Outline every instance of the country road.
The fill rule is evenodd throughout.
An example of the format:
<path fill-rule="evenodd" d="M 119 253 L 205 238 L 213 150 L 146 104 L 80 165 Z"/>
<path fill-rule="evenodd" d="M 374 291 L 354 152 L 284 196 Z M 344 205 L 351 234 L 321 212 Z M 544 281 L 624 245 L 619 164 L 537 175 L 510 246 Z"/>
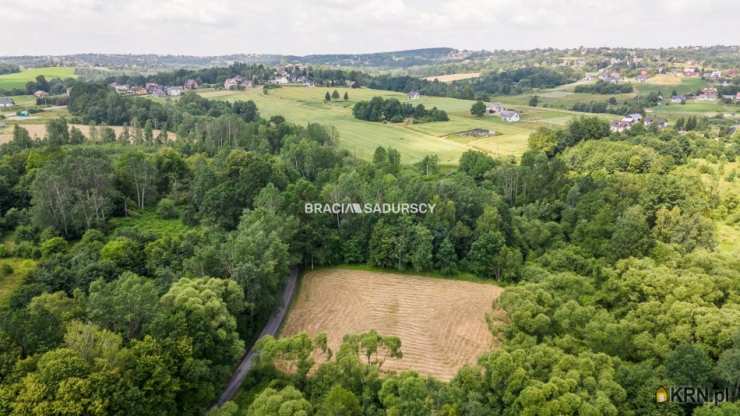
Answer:
<path fill-rule="evenodd" d="M 294 295 L 297 284 L 298 268 L 291 269 L 290 275 L 285 285 L 279 304 L 259 335 L 258 339 L 268 335 L 275 336 L 283 321 Z M 216 406 L 221 406 L 235 396 L 246 376 L 253 366 L 255 352 L 252 345 L 248 350 L 241 361 L 215 405 Z"/>

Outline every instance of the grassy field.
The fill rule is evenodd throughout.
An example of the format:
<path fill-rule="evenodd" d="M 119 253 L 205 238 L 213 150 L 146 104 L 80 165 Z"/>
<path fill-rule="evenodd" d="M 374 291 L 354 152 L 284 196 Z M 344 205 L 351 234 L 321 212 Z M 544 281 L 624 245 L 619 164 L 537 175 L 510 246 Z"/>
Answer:
<path fill-rule="evenodd" d="M 398 336 L 401 340 L 403 356 L 400 360 L 388 359 L 382 369 L 394 371 L 411 370 L 443 380 L 450 380 L 463 365 L 475 363 L 478 356 L 496 344 L 486 321 L 486 314 L 492 312 L 492 304 L 503 290 L 495 285 L 410 275 L 335 268 L 311 272 L 304 275 L 299 292 L 281 330 L 281 335 L 286 336 L 305 331 L 313 335 L 322 332 L 327 333 L 330 348 L 336 351 L 344 334 L 364 332 L 375 328 L 382 335 Z"/>
<path fill-rule="evenodd" d="M 118 217 L 111 220 L 112 225 L 117 228 L 122 228 L 129 227 L 134 228 L 142 232 L 155 234 L 159 237 L 168 236 L 184 232 L 189 228 L 179 219 L 161 219 L 154 210 L 147 210 L 127 217 Z"/>
<path fill-rule="evenodd" d="M 4 305 L 8 300 L 13 292 L 23 281 L 35 266 L 35 261 L 29 259 L 9 258 L 0 259 L 0 305 Z M 11 274 L 4 275 L 1 268 L 6 265 L 9 265 L 13 271 Z"/>
<path fill-rule="evenodd" d="M 60 78 L 62 79 L 75 77 L 74 68 L 68 67 L 41 67 L 39 68 L 29 68 L 17 73 L 7 74 L 0 75 L 0 90 L 7 89 L 24 88 L 26 83 L 34 80 L 38 75 L 42 75 L 48 80 L 55 78 Z"/>
<path fill-rule="evenodd" d="M 561 126 L 577 114 L 561 110 L 534 108 L 520 105 L 511 107 L 521 111 L 523 121 L 516 123 L 507 123 L 496 117 L 477 118 L 470 116 L 469 112 L 472 101 L 440 97 L 425 97 L 411 102 L 415 105 L 422 104 L 429 108 L 435 106 L 448 112 L 451 121 L 419 124 L 402 123 L 390 124 L 361 121 L 352 116 L 351 109 L 355 102 L 378 96 L 406 101 L 406 94 L 379 90 L 337 88 L 340 95 L 349 94 L 349 101 L 323 102 L 324 94 L 334 88 L 285 87 L 269 91 L 269 95 L 264 95 L 261 89 L 250 89 L 243 91 L 204 91 L 200 94 L 207 98 L 225 100 L 254 100 L 262 116 L 283 115 L 290 121 L 302 124 L 315 122 L 336 127 L 340 135 L 340 145 L 359 157 L 369 160 L 377 146 L 391 146 L 402 152 L 404 163 L 413 163 L 430 154 L 437 153 L 442 164 L 456 164 L 461 154 L 467 150 L 474 149 L 494 154 L 519 156 L 526 149 L 528 136 L 536 128 L 542 126 Z M 471 140 L 455 134 L 474 128 L 484 128 L 497 132 L 495 136 Z"/>

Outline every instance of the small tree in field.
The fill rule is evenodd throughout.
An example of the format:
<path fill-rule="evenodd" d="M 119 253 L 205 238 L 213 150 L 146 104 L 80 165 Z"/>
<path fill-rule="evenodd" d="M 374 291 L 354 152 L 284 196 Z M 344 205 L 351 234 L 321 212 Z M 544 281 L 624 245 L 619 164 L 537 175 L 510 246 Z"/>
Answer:
<path fill-rule="evenodd" d="M 481 101 L 476 101 L 472 106 L 470 110 L 471 114 L 477 117 L 481 117 L 485 114 L 486 110 L 486 105 Z"/>
<path fill-rule="evenodd" d="M 345 101 L 349 100 L 349 97 L 348 92 L 345 92 L 344 95 L 343 100 L 344 98 L 344 102 Z"/>
<path fill-rule="evenodd" d="M 331 96 L 329 92 L 328 91 L 325 93 L 324 100 L 326 102 L 330 102 L 331 100 Z"/>
<path fill-rule="evenodd" d="M 331 98 L 335 100 L 340 98 L 340 96 L 339 92 L 335 89 L 332 93 Z"/>

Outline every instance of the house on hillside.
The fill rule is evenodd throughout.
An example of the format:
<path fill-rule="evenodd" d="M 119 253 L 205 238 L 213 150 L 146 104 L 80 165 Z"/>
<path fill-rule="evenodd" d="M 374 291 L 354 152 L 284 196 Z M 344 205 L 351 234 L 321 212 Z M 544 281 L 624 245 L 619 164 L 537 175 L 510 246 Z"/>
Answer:
<path fill-rule="evenodd" d="M 270 80 L 270 83 L 274 85 L 286 85 L 290 82 L 289 81 L 288 77 L 284 76 L 280 76 L 282 77 L 273 78 L 275 79 Z"/>
<path fill-rule="evenodd" d="M 166 90 L 166 95 L 176 97 L 182 95 L 183 91 L 182 87 L 172 86 L 174 87 L 167 87 Z"/>
<path fill-rule="evenodd" d="M 520 120 L 520 116 L 518 112 L 514 111 L 506 110 L 500 112 L 500 116 L 502 120 L 509 122 L 516 122 Z"/>
<path fill-rule="evenodd" d="M 235 89 L 244 81 L 242 77 L 238 75 L 237 76 L 230 78 L 226 79 L 224 82 L 224 89 Z"/>
<path fill-rule="evenodd" d="M 13 99 L 9 97 L 0 97 L 0 108 L 9 108 L 15 106 L 15 103 Z"/>
<path fill-rule="evenodd" d="M 187 79 L 182 87 L 186 90 L 190 90 L 197 89 L 199 86 L 199 82 L 193 79 Z"/>
<path fill-rule="evenodd" d="M 614 120 L 610 122 L 610 131 L 620 133 L 631 128 L 632 124 L 631 123 L 624 120 Z"/>
<path fill-rule="evenodd" d="M 678 95 L 676 96 L 672 96 L 671 99 L 671 103 L 678 104 L 684 103 L 686 100 L 686 96 L 682 95 Z"/>
<path fill-rule="evenodd" d="M 708 101 L 713 101 L 717 99 L 718 97 L 718 92 L 716 88 L 710 87 L 706 87 L 708 88 L 703 88 L 701 94 L 697 95 L 697 100 Z"/>
<path fill-rule="evenodd" d="M 38 90 L 32 94 L 37 98 L 44 98 L 48 96 L 49 94 L 45 91 L 41 90 Z"/>
<path fill-rule="evenodd" d="M 253 81 L 251 80 L 243 80 L 239 85 L 244 88 L 252 88 L 254 85 Z"/>
<path fill-rule="evenodd" d="M 415 100 L 420 98 L 421 97 L 421 93 L 419 91 L 413 90 L 407 94 L 407 98 L 410 100 Z"/>
<path fill-rule="evenodd" d="M 683 69 L 683 72 L 684 76 L 689 77 L 691 77 L 699 75 L 699 72 L 697 68 L 693 67 L 687 67 Z"/>
<path fill-rule="evenodd" d="M 640 122 L 643 118 L 642 114 L 638 113 L 633 113 L 628 115 L 622 120 L 629 122 L 634 123 Z"/>
<path fill-rule="evenodd" d="M 148 82 L 145 84 L 145 88 L 149 94 L 151 94 L 155 95 L 155 91 L 157 90 L 161 90 L 163 88 L 157 83 L 152 82 Z"/>
<path fill-rule="evenodd" d="M 486 112 L 489 114 L 496 114 L 501 112 L 505 110 L 505 108 L 502 104 L 498 103 L 488 103 L 486 107 Z"/>

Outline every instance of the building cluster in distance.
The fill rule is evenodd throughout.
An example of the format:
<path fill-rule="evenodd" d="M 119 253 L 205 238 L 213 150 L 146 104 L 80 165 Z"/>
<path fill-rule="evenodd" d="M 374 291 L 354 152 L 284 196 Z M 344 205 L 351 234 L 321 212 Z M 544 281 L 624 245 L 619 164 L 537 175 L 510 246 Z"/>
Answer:
<path fill-rule="evenodd" d="M 183 91 L 196 89 L 199 87 L 199 83 L 195 80 L 189 79 L 181 86 L 164 86 L 154 82 L 148 82 L 143 86 L 133 86 L 125 84 L 119 84 L 114 82 L 109 85 L 119 94 L 124 95 L 142 96 L 149 95 L 159 97 L 176 97 L 182 95 Z"/>
<path fill-rule="evenodd" d="M 666 119 L 649 116 L 643 117 L 643 115 L 639 113 L 635 113 L 625 116 L 619 120 L 614 120 L 610 122 L 610 130 L 613 132 L 623 132 L 638 124 L 642 123 L 646 127 L 653 126 L 658 129 L 663 129 L 668 127 L 668 123 Z"/>

